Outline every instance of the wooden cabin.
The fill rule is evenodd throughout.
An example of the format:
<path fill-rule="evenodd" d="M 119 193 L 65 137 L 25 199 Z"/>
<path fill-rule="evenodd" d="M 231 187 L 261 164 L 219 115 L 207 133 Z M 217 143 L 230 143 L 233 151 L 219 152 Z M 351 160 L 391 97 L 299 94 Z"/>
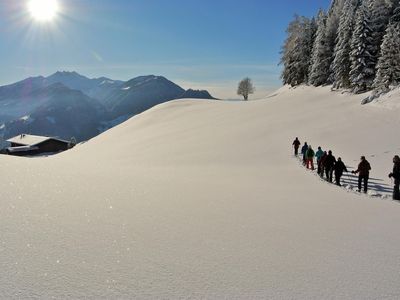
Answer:
<path fill-rule="evenodd" d="M 67 150 L 71 148 L 70 142 L 60 139 L 52 137 L 37 136 L 35 135 L 21 134 L 6 141 L 12 145 L 6 149 L 7 154 L 12 155 L 20 156 L 37 155 L 45 153 L 56 153 Z"/>

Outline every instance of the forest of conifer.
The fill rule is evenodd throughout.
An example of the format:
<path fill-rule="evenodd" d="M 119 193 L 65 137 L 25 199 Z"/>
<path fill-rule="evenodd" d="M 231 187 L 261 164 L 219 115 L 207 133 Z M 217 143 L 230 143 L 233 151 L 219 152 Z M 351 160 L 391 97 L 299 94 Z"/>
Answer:
<path fill-rule="evenodd" d="M 281 64 L 283 65 L 282 77 L 283 83 L 293 86 L 307 84 L 315 86 L 332 85 L 334 89 L 346 89 L 356 93 L 362 93 L 372 90 L 376 93 L 383 93 L 400 84 L 400 0 L 333 0 L 327 11 L 320 10 L 316 17 L 310 18 L 296 15 L 287 28 L 287 37 L 282 48 Z"/>

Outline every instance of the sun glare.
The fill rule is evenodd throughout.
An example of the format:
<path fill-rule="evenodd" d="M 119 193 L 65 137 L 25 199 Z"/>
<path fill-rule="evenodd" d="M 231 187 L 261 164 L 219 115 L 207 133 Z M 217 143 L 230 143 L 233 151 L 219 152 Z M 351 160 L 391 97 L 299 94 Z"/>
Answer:
<path fill-rule="evenodd" d="M 59 8 L 59 4 L 58 6 L 57 0 L 30 0 L 28 3 L 28 9 L 33 19 L 34 19 L 41 22 L 47 22 L 52 20 L 57 15 Z"/>

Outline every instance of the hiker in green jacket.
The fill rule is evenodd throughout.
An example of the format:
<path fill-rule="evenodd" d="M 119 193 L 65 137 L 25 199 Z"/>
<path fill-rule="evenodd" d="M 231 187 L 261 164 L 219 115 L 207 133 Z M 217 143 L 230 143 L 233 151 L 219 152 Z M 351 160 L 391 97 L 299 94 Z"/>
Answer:
<path fill-rule="evenodd" d="M 310 145 L 306 153 L 306 165 L 308 170 L 311 166 L 311 170 L 314 170 L 314 158 L 315 154 L 314 150 L 313 150 L 311 145 Z"/>

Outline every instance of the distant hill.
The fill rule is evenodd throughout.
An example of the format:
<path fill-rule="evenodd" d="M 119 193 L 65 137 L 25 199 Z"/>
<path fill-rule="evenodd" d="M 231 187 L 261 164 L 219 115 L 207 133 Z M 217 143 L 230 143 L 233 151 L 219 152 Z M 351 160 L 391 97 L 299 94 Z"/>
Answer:
<path fill-rule="evenodd" d="M 215 99 L 217 98 L 212 97 L 208 91 L 204 90 L 197 90 L 189 89 L 185 91 L 179 98 L 184 99 L 182 98 L 200 99 Z"/>
<path fill-rule="evenodd" d="M 47 77 L 40 76 L 28 78 L 13 84 L 0 87 L 0 136 L 7 138 L 23 133 L 57 136 L 68 140 L 73 136 L 79 141 L 85 140 L 95 136 L 103 131 L 119 124 L 134 115 L 142 112 L 154 106 L 174 99 L 189 98 L 215 99 L 206 91 L 185 90 L 164 77 L 152 75 L 137 77 L 125 82 L 104 77 L 90 79 L 75 72 L 64 72 L 55 73 Z"/>

